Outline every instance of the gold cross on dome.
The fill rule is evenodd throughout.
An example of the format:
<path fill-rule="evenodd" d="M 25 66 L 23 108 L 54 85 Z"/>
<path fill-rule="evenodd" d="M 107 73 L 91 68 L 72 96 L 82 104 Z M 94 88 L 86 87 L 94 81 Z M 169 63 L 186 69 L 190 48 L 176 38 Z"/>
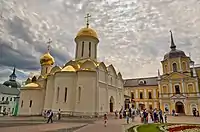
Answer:
<path fill-rule="evenodd" d="M 88 12 L 86 16 L 85 15 L 87 28 L 89 27 L 89 19 L 91 16 Z"/>
<path fill-rule="evenodd" d="M 52 42 L 52 40 L 50 38 L 49 41 L 46 43 L 48 44 L 47 49 L 48 47 L 48 53 L 50 50 L 50 45 Z"/>

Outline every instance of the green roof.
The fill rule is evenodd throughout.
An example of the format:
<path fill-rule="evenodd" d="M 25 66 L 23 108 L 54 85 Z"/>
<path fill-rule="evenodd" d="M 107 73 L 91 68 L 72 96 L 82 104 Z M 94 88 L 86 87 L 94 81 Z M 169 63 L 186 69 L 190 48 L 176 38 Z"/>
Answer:
<path fill-rule="evenodd" d="M 4 94 L 13 95 L 19 95 L 20 93 L 20 91 L 16 88 L 11 88 L 6 86 L 2 84 L 0 84 L 0 93 Z"/>

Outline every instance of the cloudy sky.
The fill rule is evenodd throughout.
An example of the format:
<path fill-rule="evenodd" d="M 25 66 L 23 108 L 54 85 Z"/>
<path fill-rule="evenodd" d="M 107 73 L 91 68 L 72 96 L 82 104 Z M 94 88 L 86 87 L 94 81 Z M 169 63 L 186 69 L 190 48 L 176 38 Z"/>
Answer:
<path fill-rule="evenodd" d="M 175 42 L 178 48 L 185 51 L 187 55 L 191 53 L 193 61 L 200 64 L 200 0 L 114 0 L 0 0 L 0 9 L 2 16 L 0 20 L 0 82 L 7 80 L 15 64 L 17 71 L 18 79 L 23 80 L 32 73 L 38 72 L 40 68 L 39 59 L 42 54 L 47 51 L 47 42 L 50 37 L 53 41 L 51 48 L 51 53 L 55 58 L 57 65 L 63 65 L 69 60 L 74 58 L 75 45 L 74 38 L 79 29 L 86 25 L 84 17 L 89 12 L 92 16 L 90 22 L 91 27 L 97 31 L 100 41 L 98 48 L 98 57 L 99 61 L 103 61 L 107 64 L 113 64 L 117 70 L 121 72 L 124 78 L 129 78 L 149 76 L 153 76 L 157 75 L 157 69 L 161 69 L 160 61 L 162 60 L 165 53 L 169 51 L 169 42 L 170 44 L 169 30 L 173 30 Z"/>

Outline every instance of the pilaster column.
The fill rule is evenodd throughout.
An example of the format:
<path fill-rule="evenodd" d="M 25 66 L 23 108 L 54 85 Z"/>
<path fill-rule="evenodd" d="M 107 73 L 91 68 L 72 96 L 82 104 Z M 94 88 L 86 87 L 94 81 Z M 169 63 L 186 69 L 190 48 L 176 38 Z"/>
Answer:
<path fill-rule="evenodd" d="M 146 100 L 147 96 L 147 91 L 148 90 L 144 89 L 144 97 Z"/>
<path fill-rule="evenodd" d="M 183 70 L 182 69 L 182 65 L 180 57 L 179 60 L 179 66 L 181 73 Z"/>
<path fill-rule="evenodd" d="M 172 87 L 172 83 L 170 79 L 169 81 L 170 93 L 171 93 L 170 96 L 171 96 L 173 92 Z"/>
<path fill-rule="evenodd" d="M 197 96 L 200 96 L 199 90 L 198 79 L 196 76 L 196 83 L 195 81 L 196 88 Z"/>
<path fill-rule="evenodd" d="M 149 103 L 145 102 L 145 108 L 148 109 L 148 104 Z"/>
<path fill-rule="evenodd" d="M 136 102 L 136 108 L 139 108 L 139 102 Z"/>
<path fill-rule="evenodd" d="M 153 98 L 156 98 L 156 89 L 153 89 Z"/>
<path fill-rule="evenodd" d="M 135 90 L 136 94 L 135 92 L 135 98 L 138 99 L 138 90 Z"/>
<path fill-rule="evenodd" d="M 157 102 L 154 102 L 154 108 L 157 108 Z"/>
<path fill-rule="evenodd" d="M 159 98 L 162 98 L 161 89 L 160 81 L 158 81 L 158 86 L 159 94 Z M 156 91 L 155 90 L 155 95 L 156 95 Z M 156 97 L 156 96 L 155 96 L 155 97 Z"/>
<path fill-rule="evenodd" d="M 186 93 L 185 92 L 184 81 L 185 80 L 181 79 L 182 91 L 182 93 Z M 186 94 L 184 94 L 184 95 L 185 95 Z"/>

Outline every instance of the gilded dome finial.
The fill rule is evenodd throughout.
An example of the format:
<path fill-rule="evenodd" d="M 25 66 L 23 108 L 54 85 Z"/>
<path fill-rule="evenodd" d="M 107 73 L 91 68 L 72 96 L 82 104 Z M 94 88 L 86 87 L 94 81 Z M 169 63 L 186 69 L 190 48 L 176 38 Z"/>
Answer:
<path fill-rule="evenodd" d="M 86 16 L 85 15 L 86 21 L 86 26 L 88 29 L 89 25 L 89 19 L 91 16 L 88 12 Z"/>
<path fill-rule="evenodd" d="M 52 42 L 52 41 L 49 37 L 49 41 L 46 43 L 48 44 L 47 49 L 49 53 L 50 50 L 50 45 Z"/>

